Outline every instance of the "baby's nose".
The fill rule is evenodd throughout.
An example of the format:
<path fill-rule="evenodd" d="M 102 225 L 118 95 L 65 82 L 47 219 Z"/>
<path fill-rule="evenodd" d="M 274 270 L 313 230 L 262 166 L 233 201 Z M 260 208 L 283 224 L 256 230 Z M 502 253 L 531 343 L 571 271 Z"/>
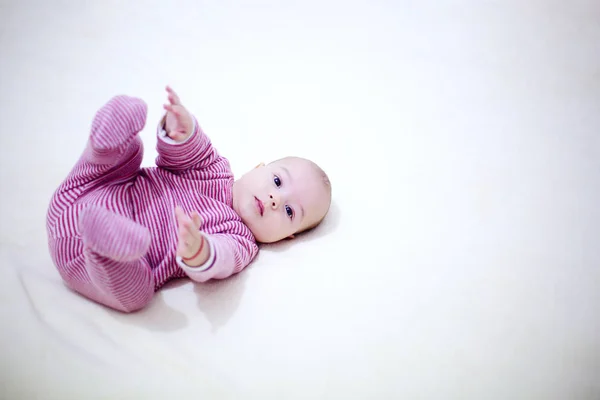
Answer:
<path fill-rule="evenodd" d="M 270 206 L 275 209 L 278 208 L 280 202 L 280 198 L 278 194 L 276 193 L 272 194 L 270 194 L 269 197 Z"/>

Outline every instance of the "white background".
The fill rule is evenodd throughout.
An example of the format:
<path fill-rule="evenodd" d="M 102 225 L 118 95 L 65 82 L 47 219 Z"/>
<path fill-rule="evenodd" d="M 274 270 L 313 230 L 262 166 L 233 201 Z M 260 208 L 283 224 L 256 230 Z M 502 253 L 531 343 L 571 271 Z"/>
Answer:
<path fill-rule="evenodd" d="M 1 399 L 243 399 L 599 399 L 600 391 L 600 3 L 596 1 L 255 1 L 0 1 L 0 177 L 1 181 L 0 390 Z M 290 154 L 312 158 L 330 174 L 335 199 L 330 215 L 319 229 L 292 242 L 265 247 L 250 268 L 227 281 L 195 285 L 188 281 L 168 285 L 143 312 L 124 316 L 68 292 L 49 258 L 44 221 L 49 198 L 84 149 L 93 113 L 116 93 L 140 96 L 150 105 L 144 137 L 147 167 L 155 160 L 155 125 L 161 116 L 167 83 L 174 87 L 222 154 L 229 157 L 237 177 L 257 164 Z"/>

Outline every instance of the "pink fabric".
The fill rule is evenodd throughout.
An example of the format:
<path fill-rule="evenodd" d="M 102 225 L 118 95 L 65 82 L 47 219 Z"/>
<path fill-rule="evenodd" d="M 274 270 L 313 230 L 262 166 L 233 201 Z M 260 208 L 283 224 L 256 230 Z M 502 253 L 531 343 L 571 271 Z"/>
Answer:
<path fill-rule="evenodd" d="M 219 155 L 196 121 L 193 135 L 183 143 L 169 143 L 167 139 L 157 138 L 157 167 L 140 168 L 143 155 L 143 145 L 138 135 L 146 123 L 147 106 L 141 99 L 117 95 L 99 110 L 94 118 L 87 147 L 79 160 L 52 197 L 47 216 L 47 230 L 51 256 L 66 284 L 74 290 L 97 302 L 122 311 L 133 311 L 144 307 L 151 299 L 154 292 L 171 279 L 186 276 L 198 282 L 226 278 L 241 271 L 253 260 L 258 251 L 254 237 L 232 208 L 232 186 L 234 178 L 228 160 Z M 198 211 L 203 220 L 202 230 L 209 235 L 209 242 L 215 257 L 210 265 L 186 272 L 176 263 L 177 225 L 174 211 L 177 204 L 187 212 Z"/>

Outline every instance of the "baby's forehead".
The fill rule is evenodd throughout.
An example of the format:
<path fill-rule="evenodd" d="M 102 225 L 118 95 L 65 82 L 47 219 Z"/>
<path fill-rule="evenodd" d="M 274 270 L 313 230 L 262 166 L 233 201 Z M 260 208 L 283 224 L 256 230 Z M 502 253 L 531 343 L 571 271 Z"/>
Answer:
<path fill-rule="evenodd" d="M 307 196 L 314 197 L 318 200 L 324 199 L 325 203 L 329 200 L 330 194 L 330 185 L 328 179 L 322 170 L 316 164 L 309 160 L 297 157 L 288 157 L 271 163 L 274 167 L 283 170 L 285 174 L 289 174 L 294 186 L 301 191 L 306 191 Z"/>
<path fill-rule="evenodd" d="M 280 167 L 286 169 L 293 175 L 300 175 L 304 178 L 308 178 L 310 174 L 317 178 L 319 174 L 317 170 L 312 163 L 306 160 L 295 158 L 289 158 L 276 161 L 272 164 L 277 167 Z"/>
<path fill-rule="evenodd" d="M 306 195 L 321 198 L 326 194 L 327 188 L 322 174 L 317 167 L 309 161 L 292 159 L 283 161 L 277 166 L 287 171 L 290 176 L 295 186 L 297 186 L 299 190 L 306 191 Z"/>

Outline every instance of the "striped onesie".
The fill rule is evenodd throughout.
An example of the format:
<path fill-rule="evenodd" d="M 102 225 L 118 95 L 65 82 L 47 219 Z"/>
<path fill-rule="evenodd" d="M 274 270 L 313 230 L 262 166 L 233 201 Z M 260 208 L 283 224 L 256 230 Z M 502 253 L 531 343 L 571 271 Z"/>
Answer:
<path fill-rule="evenodd" d="M 142 168 L 143 144 L 138 134 L 146 124 L 147 106 L 141 99 L 125 96 L 115 96 L 95 114 L 86 149 L 72 170 L 53 195 L 47 214 L 47 231 L 50 254 L 62 278 L 71 289 L 99 303 L 124 312 L 136 311 L 147 305 L 155 292 L 169 280 L 186 276 L 199 283 L 212 279 L 223 279 L 241 271 L 253 260 L 259 250 L 252 233 L 233 209 L 232 196 L 233 175 L 228 160 L 219 155 L 194 118 L 193 134 L 183 144 L 172 141 L 160 126 L 158 131 L 156 167 Z M 201 215 L 211 255 L 204 265 L 194 268 L 185 265 L 176 255 L 178 237 L 175 209 L 178 204 L 186 212 L 196 211 Z"/>

